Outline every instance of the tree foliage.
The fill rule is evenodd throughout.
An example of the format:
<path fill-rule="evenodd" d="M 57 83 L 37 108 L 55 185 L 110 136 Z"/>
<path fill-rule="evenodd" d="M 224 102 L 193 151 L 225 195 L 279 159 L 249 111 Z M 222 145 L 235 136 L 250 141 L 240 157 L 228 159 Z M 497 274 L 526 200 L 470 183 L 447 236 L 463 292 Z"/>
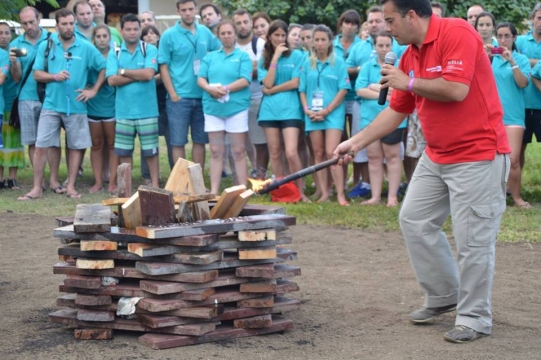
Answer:
<path fill-rule="evenodd" d="M 18 16 L 19 10 L 26 6 L 34 6 L 38 3 L 43 1 L 57 9 L 59 6 L 56 0 L 2 0 L 0 3 L 0 19 L 17 21 L 19 20 Z"/>

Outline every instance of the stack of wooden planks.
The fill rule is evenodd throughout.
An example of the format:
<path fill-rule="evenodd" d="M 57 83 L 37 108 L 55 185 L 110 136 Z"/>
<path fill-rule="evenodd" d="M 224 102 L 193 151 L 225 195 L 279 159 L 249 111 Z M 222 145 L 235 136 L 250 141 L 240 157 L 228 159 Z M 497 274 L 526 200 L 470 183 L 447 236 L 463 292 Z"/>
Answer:
<path fill-rule="evenodd" d="M 100 204 L 78 205 L 74 219 L 60 218 L 53 235 L 63 240 L 58 252 L 61 262 L 53 266 L 53 273 L 66 275 L 59 287 L 61 294 L 56 305 L 63 308 L 48 315 L 52 321 L 75 327 L 75 339 L 111 339 L 113 330 L 127 330 L 145 333 L 138 338 L 140 343 L 154 349 L 162 349 L 249 336 L 286 331 L 292 328 L 294 322 L 280 315 L 299 308 L 301 302 L 286 296 L 291 292 L 300 290 L 292 278 L 301 274 L 301 268 L 284 263 L 297 258 L 297 253 L 283 246 L 293 243 L 288 228 L 296 223 L 295 217 L 284 215 L 284 208 L 256 205 L 246 205 L 247 189 L 237 187 L 226 190 L 215 205 L 207 205 L 207 199 L 200 195 L 196 203 L 206 205 L 190 208 L 190 216 L 198 214 L 199 219 L 194 222 L 172 222 L 180 218 L 180 209 L 170 210 L 178 203 L 190 204 L 192 193 L 177 201 L 175 191 L 171 194 L 151 188 L 143 188 L 138 197 L 139 217 L 132 228 L 115 226 L 121 219 L 112 214 L 110 207 Z M 118 199 L 108 204 L 123 206 L 127 203 Z M 239 211 L 236 217 L 227 217 L 233 207 Z M 161 222 L 165 217 L 171 221 Z"/>

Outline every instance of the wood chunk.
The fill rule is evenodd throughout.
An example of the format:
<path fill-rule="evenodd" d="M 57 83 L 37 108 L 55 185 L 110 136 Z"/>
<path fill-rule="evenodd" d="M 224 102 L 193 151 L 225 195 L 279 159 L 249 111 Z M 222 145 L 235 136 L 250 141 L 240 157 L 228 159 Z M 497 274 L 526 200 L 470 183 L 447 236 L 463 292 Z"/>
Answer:
<path fill-rule="evenodd" d="M 181 196 L 188 192 L 188 182 L 189 184 L 188 168 L 190 165 L 194 165 L 194 163 L 189 161 L 182 158 L 179 158 L 172 169 L 168 179 L 164 188 L 165 189 L 173 192 L 174 196 Z"/>
<path fill-rule="evenodd" d="M 193 222 L 193 218 L 190 210 L 190 206 L 186 202 L 182 201 L 181 203 L 180 201 L 179 208 L 177 213 L 177 217 L 180 223 L 189 223 Z"/>
<path fill-rule="evenodd" d="M 150 186 L 143 185 L 138 188 L 142 226 L 159 226 L 175 222 L 175 214 L 173 194 L 171 191 Z"/>
<path fill-rule="evenodd" d="M 226 213 L 231 209 L 237 197 L 241 194 L 246 191 L 246 185 L 238 185 L 225 189 L 222 193 L 219 200 L 216 204 L 212 209 L 210 216 L 212 219 L 225 218 Z"/>
<path fill-rule="evenodd" d="M 115 197 L 117 198 L 112 198 L 104 200 L 102 200 L 102 205 L 105 206 L 120 206 L 122 205 L 130 199 L 127 197 L 122 197 L 124 198 Z"/>
<path fill-rule="evenodd" d="M 178 253 L 182 251 L 182 248 L 178 246 L 158 245 L 154 245 L 142 243 L 128 243 L 128 252 L 136 254 L 141 257 L 161 256 L 168 255 Z"/>
<path fill-rule="evenodd" d="M 219 250 L 214 252 L 204 253 L 185 253 L 173 254 L 172 257 L 177 262 L 186 264 L 205 265 L 220 261 L 223 259 L 223 251 Z"/>
<path fill-rule="evenodd" d="M 101 322 L 107 322 L 114 321 L 115 313 L 111 311 L 94 310 L 80 309 L 77 312 L 77 319 L 82 321 Z"/>
<path fill-rule="evenodd" d="M 130 198 L 132 195 L 132 169 L 131 164 L 127 163 L 123 163 L 118 166 L 117 171 L 117 185 L 118 197 L 123 198 Z"/>
<path fill-rule="evenodd" d="M 208 306 L 183 308 L 174 311 L 175 315 L 188 318 L 207 319 L 214 319 L 222 313 L 224 309 L 222 305 L 212 305 Z"/>
<path fill-rule="evenodd" d="M 76 267 L 82 269 L 110 269 L 114 268 L 114 260 L 110 259 L 93 259 L 77 258 L 76 263 Z"/>
<path fill-rule="evenodd" d="M 249 200 L 252 195 L 256 194 L 250 189 L 243 191 L 240 195 L 237 196 L 237 197 L 230 208 L 226 213 L 223 218 L 229 218 L 238 217 Z"/>
<path fill-rule="evenodd" d="M 180 325 L 190 323 L 190 320 L 186 321 L 186 318 L 175 316 L 164 316 L 149 314 L 138 314 L 137 319 L 140 323 L 153 329 Z M 195 320 L 191 320 L 192 323 Z"/>
<path fill-rule="evenodd" d="M 81 240 L 80 243 L 80 250 L 83 251 L 113 251 L 118 249 L 118 243 L 116 242 L 99 240 L 95 240 L 89 241 Z"/>
<path fill-rule="evenodd" d="M 175 310 L 192 306 L 193 304 L 189 302 L 181 300 L 169 299 L 161 299 L 143 298 L 137 303 L 137 307 L 144 310 L 151 312 L 159 312 Z"/>
<path fill-rule="evenodd" d="M 247 249 L 238 249 L 239 255 L 239 259 L 242 260 L 268 259 L 276 258 L 277 254 L 276 247 L 272 245 L 272 247 L 257 248 Z"/>
<path fill-rule="evenodd" d="M 239 241 L 259 241 L 272 240 L 276 240 L 276 230 L 274 229 L 261 229 L 263 230 L 246 231 L 248 230 L 238 232 L 238 237 Z"/>
<path fill-rule="evenodd" d="M 272 326 L 272 317 L 271 313 L 266 315 L 263 315 L 246 318 L 234 320 L 233 325 L 234 323 L 234 328 L 253 329 L 267 328 Z"/>
<path fill-rule="evenodd" d="M 106 232 L 111 230 L 111 213 L 109 208 L 99 204 L 77 204 L 74 220 L 74 231 L 78 233 L 87 233 Z"/>
<path fill-rule="evenodd" d="M 237 303 L 237 307 L 242 308 L 246 307 L 251 308 L 269 308 L 274 306 L 274 296 L 272 295 L 268 295 L 256 298 L 239 300 Z"/>
<path fill-rule="evenodd" d="M 69 263 L 75 263 L 76 261 L 78 259 L 74 257 L 69 255 L 61 255 L 60 253 L 59 257 L 59 261 Z"/>
<path fill-rule="evenodd" d="M 75 299 L 75 305 L 92 306 L 96 306 L 109 305 L 113 302 L 111 296 L 105 295 L 88 295 L 77 293 Z"/>
<path fill-rule="evenodd" d="M 97 289 L 101 288 L 102 284 L 102 278 L 100 277 L 85 276 L 75 275 L 68 275 L 64 282 L 65 285 L 71 287 L 90 289 Z"/>
<path fill-rule="evenodd" d="M 108 340 L 112 339 L 113 335 L 113 329 L 74 329 L 74 338 L 78 340 Z"/>
<path fill-rule="evenodd" d="M 247 204 L 244 208 L 240 214 L 240 216 L 249 216 L 269 214 L 286 214 L 286 209 L 282 206 L 274 206 L 255 204 Z"/>
<path fill-rule="evenodd" d="M 74 217 L 67 216 L 69 217 L 56 217 L 55 219 L 56 225 L 57 227 L 61 227 L 69 225 L 72 225 L 74 221 Z"/>
<path fill-rule="evenodd" d="M 281 295 L 286 294 L 284 293 L 299 291 L 299 287 L 297 283 L 289 281 L 283 280 L 278 280 L 277 283 L 276 294 Z"/>
<path fill-rule="evenodd" d="M 71 294 L 66 294 L 61 296 L 57 298 L 56 303 L 57 307 L 74 307 L 75 305 L 75 299 L 77 294 L 73 293 L 69 293 Z"/>
<path fill-rule="evenodd" d="M 217 197 L 213 194 L 202 194 L 190 195 L 189 193 L 185 193 L 177 197 L 176 195 L 174 198 L 175 204 L 179 204 L 183 202 L 188 203 L 189 203 L 213 200 Z"/>
<path fill-rule="evenodd" d="M 189 178 L 188 191 L 191 195 L 205 194 L 206 191 L 203 174 L 200 164 L 195 164 L 188 166 L 188 174 Z M 191 203 L 194 207 L 197 220 L 206 220 L 210 219 L 210 213 L 209 208 L 208 201 L 199 201 L 201 202 Z"/>
<path fill-rule="evenodd" d="M 139 337 L 138 342 L 152 349 L 164 349 L 184 346 L 217 341 L 240 338 L 250 336 L 267 334 L 271 333 L 287 331 L 293 328 L 293 321 L 288 319 L 273 319 L 273 325 L 267 328 L 257 329 L 236 329 L 229 326 L 219 326 L 215 331 L 205 334 L 205 336 L 201 337 L 178 336 L 163 334 L 148 333 Z"/>
<path fill-rule="evenodd" d="M 124 224 L 127 229 L 134 229 L 142 225 L 141 210 L 139 197 L 139 193 L 137 192 L 131 196 L 129 200 L 121 207 L 124 221 Z"/>
<path fill-rule="evenodd" d="M 240 285 L 240 293 L 275 293 L 277 285 L 276 280 L 267 280 L 263 281 L 244 283 Z"/>
<path fill-rule="evenodd" d="M 236 276 L 240 277 L 255 278 L 262 278 L 271 279 L 274 277 L 275 265 L 273 264 L 265 264 L 261 265 L 257 265 L 245 266 L 236 268 Z"/>

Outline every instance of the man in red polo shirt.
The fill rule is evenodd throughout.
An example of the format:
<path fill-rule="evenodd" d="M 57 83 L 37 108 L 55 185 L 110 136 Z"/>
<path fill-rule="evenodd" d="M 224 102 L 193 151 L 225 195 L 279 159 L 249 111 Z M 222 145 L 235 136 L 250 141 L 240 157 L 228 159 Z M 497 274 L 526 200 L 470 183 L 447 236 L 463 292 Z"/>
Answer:
<path fill-rule="evenodd" d="M 457 309 L 455 327 L 444 335 L 445 340 L 458 343 L 469 342 L 492 332 L 491 295 L 494 270 L 495 245 L 501 217 L 505 207 L 505 190 L 509 167 L 509 147 L 502 119 L 503 114 L 490 64 L 479 35 L 466 21 L 459 19 L 442 19 L 433 15 L 430 0 L 381 0 L 387 27 L 399 44 L 410 44 L 402 58 L 398 69 L 388 64 L 382 67 L 382 88 L 390 87 L 394 88 L 389 107 L 381 112 L 371 125 L 351 139 L 340 144 L 335 151 L 335 156 L 359 150 L 394 130 L 416 107 L 428 145 L 416 169 L 404 200 L 399 220 L 417 279 L 426 294 L 424 307 L 411 313 L 410 319 L 417 324 L 428 322 L 437 316 Z M 452 218 L 453 230 L 458 256 L 458 264 L 454 259 L 452 251 L 442 227 L 449 214 Z M 351 162 L 351 156 L 345 156 L 344 162 Z"/>

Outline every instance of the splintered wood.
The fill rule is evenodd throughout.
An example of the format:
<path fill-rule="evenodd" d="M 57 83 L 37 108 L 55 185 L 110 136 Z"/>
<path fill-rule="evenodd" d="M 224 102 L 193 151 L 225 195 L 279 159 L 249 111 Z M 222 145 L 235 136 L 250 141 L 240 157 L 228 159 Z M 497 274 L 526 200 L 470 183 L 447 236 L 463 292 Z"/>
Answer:
<path fill-rule="evenodd" d="M 301 268 L 284 263 L 297 258 L 296 251 L 283 247 L 293 243 L 288 227 L 296 224 L 295 218 L 284 214 L 284 208 L 245 204 L 253 192 L 241 186 L 226 189 L 214 207 L 209 207 L 198 165 L 179 159 L 164 190 L 141 186 L 135 194 L 125 194 L 123 199 L 111 199 L 106 205 L 121 206 L 125 227 L 111 226 L 110 208 L 101 205 L 77 208 L 79 219 L 77 225 L 62 217 L 52 235 L 61 239 L 71 239 L 58 248 L 58 256 L 69 261 L 54 265 L 53 272 L 67 276 L 58 288 L 61 294 L 56 301 L 60 309 L 49 314 L 50 321 L 76 328 L 74 338 L 82 340 L 112 339 L 114 330 L 143 332 L 138 342 L 153 349 L 162 349 L 286 331 L 293 327 L 293 322 L 281 315 L 300 308 L 300 302 L 286 296 L 300 289 L 292 279 L 301 274 Z M 88 209 L 98 209 L 99 216 L 88 216 Z M 179 209 L 175 210 L 175 203 L 180 203 Z"/>

